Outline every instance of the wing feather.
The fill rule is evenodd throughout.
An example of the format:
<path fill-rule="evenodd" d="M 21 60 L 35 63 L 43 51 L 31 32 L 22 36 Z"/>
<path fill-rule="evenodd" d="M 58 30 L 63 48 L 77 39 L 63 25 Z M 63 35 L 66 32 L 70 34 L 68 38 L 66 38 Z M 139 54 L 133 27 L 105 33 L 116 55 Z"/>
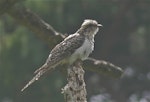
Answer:
<path fill-rule="evenodd" d="M 46 65 L 51 67 L 53 66 L 57 66 L 55 65 L 59 64 L 66 59 L 75 52 L 75 50 L 79 48 L 83 44 L 84 40 L 85 37 L 82 35 L 78 34 L 74 34 L 69 36 L 65 39 L 59 44 L 54 47 L 50 53 L 50 54 L 46 61 Z M 34 72 L 37 73 L 44 68 L 42 67 L 38 69 Z"/>
<path fill-rule="evenodd" d="M 52 70 L 55 68 L 51 66 L 54 66 L 58 64 L 65 59 L 74 53 L 76 49 L 78 49 L 84 42 L 84 38 L 86 38 L 82 35 L 77 34 L 73 34 L 73 35 L 68 36 L 66 39 L 59 44 L 54 47 L 50 53 L 50 54 L 44 65 L 35 71 L 35 73 L 36 75 L 23 87 L 21 91 L 25 90 L 28 87 L 37 80 L 45 73 L 48 71 Z"/>

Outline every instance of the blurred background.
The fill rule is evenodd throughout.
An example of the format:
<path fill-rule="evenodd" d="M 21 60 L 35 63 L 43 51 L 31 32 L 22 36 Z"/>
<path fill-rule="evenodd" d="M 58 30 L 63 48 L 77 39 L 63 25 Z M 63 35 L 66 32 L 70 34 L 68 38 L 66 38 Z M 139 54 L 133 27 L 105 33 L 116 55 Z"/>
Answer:
<path fill-rule="evenodd" d="M 66 33 L 70 34 L 75 32 L 79 28 L 83 21 L 83 20 L 88 18 L 96 20 L 103 25 L 103 26 L 96 36 L 95 41 L 95 50 L 90 56 L 95 58 L 108 61 L 123 68 L 124 72 L 123 76 L 119 79 L 115 79 L 104 75 L 101 75 L 87 71 L 86 70 L 85 77 L 87 90 L 88 94 L 87 97 L 89 102 L 150 102 L 150 45 L 148 45 L 150 42 L 150 0 L 25 0 L 19 3 L 24 5 L 30 9 L 55 28 L 58 31 L 62 33 Z M 61 93 L 61 89 L 66 85 L 66 79 L 62 73 L 58 71 L 54 71 L 54 72 L 43 77 L 22 93 L 21 94 L 20 89 L 33 77 L 33 72 L 43 64 L 48 56 L 51 49 L 46 43 L 36 36 L 36 34 L 25 27 L 19 24 L 12 18 L 9 15 L 5 14 L 0 17 L 0 102 L 64 102 L 63 96 Z"/>

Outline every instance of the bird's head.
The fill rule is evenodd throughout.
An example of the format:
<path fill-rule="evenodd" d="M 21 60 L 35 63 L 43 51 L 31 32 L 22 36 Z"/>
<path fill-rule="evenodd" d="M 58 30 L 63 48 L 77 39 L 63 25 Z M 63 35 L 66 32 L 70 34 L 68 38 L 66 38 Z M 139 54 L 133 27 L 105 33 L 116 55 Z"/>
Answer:
<path fill-rule="evenodd" d="M 97 24 L 99 23 L 95 20 L 88 19 L 84 20 L 84 21 L 81 26 L 81 27 L 78 31 L 79 34 L 83 34 L 87 36 L 92 36 L 96 34 L 98 31 L 100 26 L 101 27 L 103 26 L 101 24 Z"/>

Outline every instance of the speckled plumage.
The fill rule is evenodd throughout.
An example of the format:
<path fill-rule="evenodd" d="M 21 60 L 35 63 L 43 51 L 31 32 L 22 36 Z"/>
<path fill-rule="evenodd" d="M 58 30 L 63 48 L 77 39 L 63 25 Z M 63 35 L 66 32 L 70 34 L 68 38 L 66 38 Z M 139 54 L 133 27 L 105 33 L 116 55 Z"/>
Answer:
<path fill-rule="evenodd" d="M 22 90 L 23 91 L 25 89 L 35 81 L 39 79 L 39 77 L 49 70 L 49 71 L 53 69 L 58 65 L 60 64 L 67 63 L 69 65 L 70 65 L 76 61 L 78 59 L 85 60 L 93 50 L 94 48 L 94 37 L 98 31 L 99 30 L 98 26 L 102 26 L 99 24 L 94 20 L 85 20 L 81 26 L 81 28 L 74 34 L 72 34 L 66 38 L 60 43 L 55 46 L 50 53 L 49 57 L 47 59 L 45 64 L 41 67 L 35 71 L 35 75 L 36 74 L 32 79 Z"/>

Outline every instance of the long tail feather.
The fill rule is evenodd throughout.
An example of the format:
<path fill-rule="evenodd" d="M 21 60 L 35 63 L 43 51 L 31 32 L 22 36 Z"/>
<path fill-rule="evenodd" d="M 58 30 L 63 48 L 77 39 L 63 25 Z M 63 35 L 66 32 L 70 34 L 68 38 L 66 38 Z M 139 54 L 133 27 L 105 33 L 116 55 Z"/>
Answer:
<path fill-rule="evenodd" d="M 34 74 L 36 74 L 40 72 L 42 70 L 47 68 L 47 64 L 44 64 L 43 66 L 36 70 L 35 70 Z"/>
<path fill-rule="evenodd" d="M 23 91 L 27 88 L 33 83 L 39 79 L 43 74 L 49 70 L 49 68 L 45 68 L 45 67 L 39 71 L 27 84 L 20 90 Z"/>

